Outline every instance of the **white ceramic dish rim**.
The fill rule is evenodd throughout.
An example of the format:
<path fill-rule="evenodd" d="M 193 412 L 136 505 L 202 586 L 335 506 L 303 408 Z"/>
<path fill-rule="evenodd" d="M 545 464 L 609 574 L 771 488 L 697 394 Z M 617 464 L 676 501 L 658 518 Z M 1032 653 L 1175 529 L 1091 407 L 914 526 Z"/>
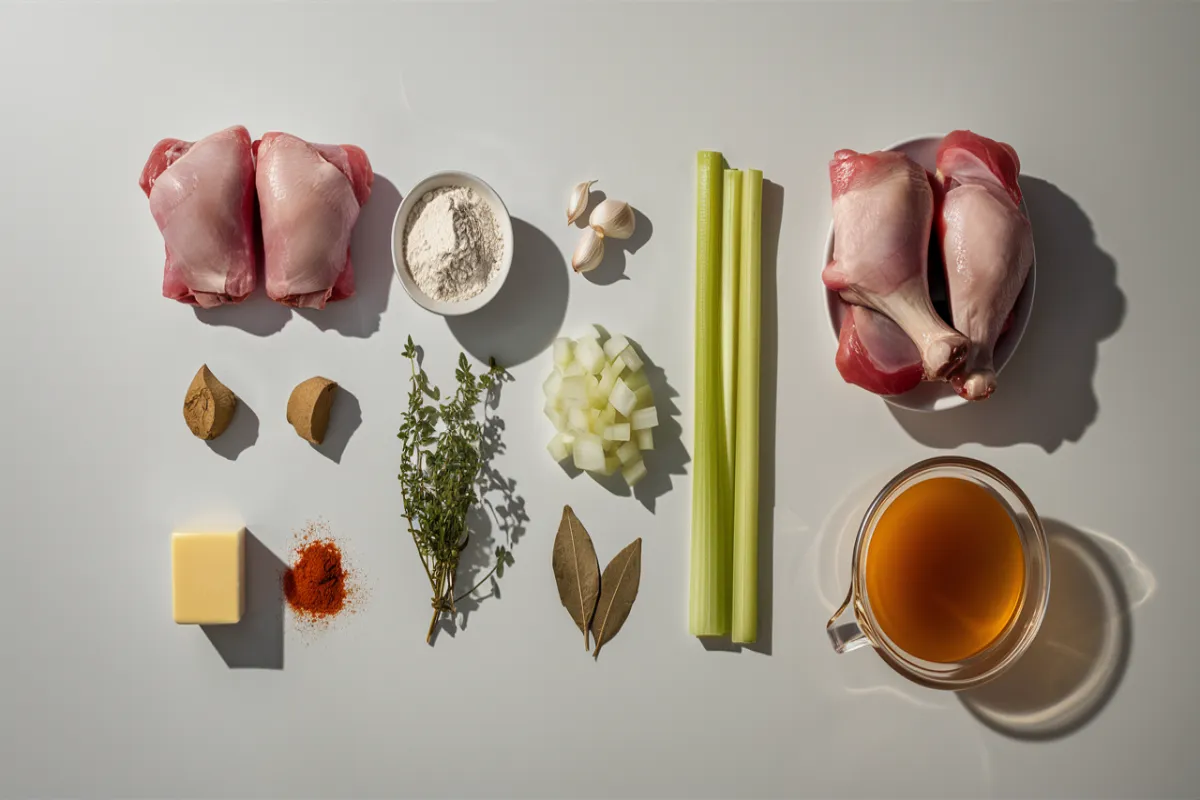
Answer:
<path fill-rule="evenodd" d="M 996 371 L 998 376 L 1007 364 L 1023 338 L 1030 318 L 1036 287 L 1036 250 L 1034 250 L 1033 259 L 1027 279 L 1014 305 L 1014 324 L 998 343 L 995 354 Z M 925 412 L 945 410 L 966 405 L 969 401 L 955 393 L 947 382 L 923 382 L 910 391 L 899 395 L 881 395 L 884 401 L 896 407 Z M 921 146 L 940 141 L 944 138 L 943 134 L 920 136 L 899 140 L 884 150 L 909 152 Z M 835 292 L 825 289 L 826 305 L 835 341 L 839 339 L 837 316 L 839 304 L 843 302 Z M 832 259 L 834 240 L 834 226 L 831 221 L 827 237 L 822 268 Z M 1020 208 L 1029 219 L 1027 206 L 1023 198 Z M 932 172 L 931 165 L 920 164 Z"/>
<path fill-rule="evenodd" d="M 469 314 L 482 308 L 495 298 L 508 277 L 513 259 L 513 230 L 511 217 L 505 204 L 496 191 L 486 182 L 477 176 L 463 171 L 449 170 L 433 173 L 420 180 L 403 199 L 393 221 L 391 247 L 394 271 L 409 297 L 420 306 L 431 312 L 445 316 L 456 316 Z M 504 246 L 504 252 L 499 265 L 499 274 L 478 295 L 461 302 L 440 301 L 426 295 L 414 281 L 403 255 L 403 233 L 409 216 L 416 205 L 426 193 L 447 186 L 466 186 L 475 190 L 487 201 L 500 227 Z"/>

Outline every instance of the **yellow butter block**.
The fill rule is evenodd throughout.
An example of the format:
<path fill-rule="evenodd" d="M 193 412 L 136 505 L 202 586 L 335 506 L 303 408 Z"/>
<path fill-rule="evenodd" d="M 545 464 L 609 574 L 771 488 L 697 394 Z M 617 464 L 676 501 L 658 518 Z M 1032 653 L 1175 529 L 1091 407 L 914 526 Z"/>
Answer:
<path fill-rule="evenodd" d="M 234 532 L 206 533 L 172 533 L 172 589 L 174 622 L 181 624 L 234 624 L 240 621 L 244 610 L 245 528 Z"/>

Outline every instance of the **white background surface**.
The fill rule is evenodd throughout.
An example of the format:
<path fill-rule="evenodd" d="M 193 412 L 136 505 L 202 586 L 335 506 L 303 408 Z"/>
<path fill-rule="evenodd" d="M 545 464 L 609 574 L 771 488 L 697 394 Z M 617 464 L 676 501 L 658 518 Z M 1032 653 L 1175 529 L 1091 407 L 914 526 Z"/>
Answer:
<path fill-rule="evenodd" d="M 0 795 L 331 795 L 1084 797 L 1196 796 L 1199 718 L 1195 492 L 1200 431 L 1195 422 L 1196 203 L 1200 9 L 1192 5 L 941 6 L 711 5 L 587 7 L 121 5 L 76 7 L 45 4 L 0 6 L 3 279 L 4 576 L 0 583 Z M 764 520 L 773 520 L 772 632 L 766 653 L 708 652 L 686 633 L 690 477 L 660 478 L 653 508 L 562 473 L 541 450 L 551 431 L 539 412 L 548 337 L 596 321 L 637 338 L 677 392 L 683 438 L 662 456 L 677 472 L 691 441 L 694 150 L 713 147 L 784 188 L 776 279 L 768 279 L 767 341 L 778 340 L 777 375 L 768 358 L 764 432 L 775 431 L 774 469 L 764 469 Z M 839 380 L 817 275 L 829 213 L 825 162 L 837 147 L 864 148 L 963 126 L 1013 143 L 1021 155 L 1038 244 L 1039 296 L 1027 339 L 987 405 L 935 417 L 905 418 Z M 868 651 L 835 657 L 822 629 L 847 584 L 837 538 L 856 496 L 907 463 L 949 449 L 988 459 L 1019 481 L 1064 540 L 1091 542 L 1104 554 L 1097 580 L 1122 613 L 1096 620 L 1097 590 L 1066 606 L 1038 688 L 1004 707 L 1035 709 L 1084 686 L 1108 697 L 1081 727 L 1044 742 L 1019 739 L 984 725 L 959 698 L 909 686 Z M 320 313 L 293 314 L 257 295 L 244 306 L 202 315 L 160 297 L 162 243 L 135 181 L 159 137 L 195 138 L 236 123 L 365 147 L 380 178 L 353 242 L 360 296 Z M 429 591 L 399 515 L 397 428 L 406 385 L 400 346 L 409 332 L 427 348 L 433 378 L 448 384 L 460 341 L 514 363 L 501 405 L 509 451 L 497 464 L 515 483 L 531 518 L 501 592 L 472 612 L 467 629 L 425 646 Z M 170 621 L 170 530 L 243 524 L 281 558 L 295 529 L 320 516 L 346 541 L 370 587 L 363 612 L 309 643 L 261 604 L 270 580 L 252 586 L 253 629 L 215 637 Z M 388 226 L 401 191 L 445 167 L 477 172 L 501 193 L 520 225 L 514 289 L 490 318 L 456 328 L 414 307 L 388 273 Z M 548 557 L 562 503 L 570 502 L 591 530 L 603 563 L 636 535 L 644 538 L 642 592 L 625 628 L 593 664 L 556 596 Z M 568 188 L 588 178 L 643 211 L 653 234 L 603 286 L 565 272 L 578 233 L 562 225 Z M 315 373 L 335 378 L 356 397 L 362 414 L 338 464 L 300 441 L 283 419 L 290 387 Z M 213 449 L 189 435 L 178 410 L 191 375 L 205 361 L 253 410 Z M 283 646 L 283 669 L 230 668 L 224 659 L 269 663 Z"/>

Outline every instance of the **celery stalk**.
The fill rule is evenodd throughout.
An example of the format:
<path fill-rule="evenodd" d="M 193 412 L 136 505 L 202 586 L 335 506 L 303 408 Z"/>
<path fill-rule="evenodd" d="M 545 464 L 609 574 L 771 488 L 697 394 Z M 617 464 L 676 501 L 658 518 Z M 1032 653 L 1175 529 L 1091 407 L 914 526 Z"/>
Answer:
<path fill-rule="evenodd" d="M 753 643 L 757 638 L 758 593 L 759 407 L 760 381 L 761 316 L 761 245 L 762 171 L 746 170 L 743 177 L 743 192 L 740 272 L 738 305 L 735 456 L 733 518 L 732 642 Z"/>
<path fill-rule="evenodd" d="M 724 173 L 721 282 L 721 353 L 722 409 L 721 429 L 722 443 L 722 485 L 726 491 L 727 502 L 731 502 L 734 480 L 736 397 L 736 374 L 739 262 L 741 256 L 742 174 L 740 170 L 725 169 Z"/>
<path fill-rule="evenodd" d="M 693 494 L 689 610 L 689 632 L 696 636 L 719 636 L 729 634 L 731 627 L 731 603 L 732 537 L 727 515 L 728 502 L 721 485 L 721 404 L 720 349 L 721 230 L 723 159 L 719 152 L 700 151 L 697 156 L 697 251 L 695 387 L 694 396 L 695 434 L 693 448 Z"/>

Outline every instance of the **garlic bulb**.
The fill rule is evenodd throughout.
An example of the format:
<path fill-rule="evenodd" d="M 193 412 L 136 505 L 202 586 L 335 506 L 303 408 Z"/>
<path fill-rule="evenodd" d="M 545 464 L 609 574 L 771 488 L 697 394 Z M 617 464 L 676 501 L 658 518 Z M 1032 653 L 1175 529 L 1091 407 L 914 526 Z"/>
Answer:
<path fill-rule="evenodd" d="M 635 217 L 632 209 L 626 202 L 607 199 L 597 205 L 590 216 L 589 225 L 600 232 L 606 237 L 618 239 L 628 239 L 635 231 Z"/>
<path fill-rule="evenodd" d="M 567 225 L 572 224 L 586 212 L 589 200 L 590 186 L 596 182 L 595 180 L 578 183 L 573 189 L 569 201 L 567 209 Z"/>
<path fill-rule="evenodd" d="M 602 261 L 604 254 L 604 234 L 593 228 L 589 228 L 584 233 L 572 257 L 572 266 L 575 271 L 580 273 L 587 272 L 597 267 Z"/>

